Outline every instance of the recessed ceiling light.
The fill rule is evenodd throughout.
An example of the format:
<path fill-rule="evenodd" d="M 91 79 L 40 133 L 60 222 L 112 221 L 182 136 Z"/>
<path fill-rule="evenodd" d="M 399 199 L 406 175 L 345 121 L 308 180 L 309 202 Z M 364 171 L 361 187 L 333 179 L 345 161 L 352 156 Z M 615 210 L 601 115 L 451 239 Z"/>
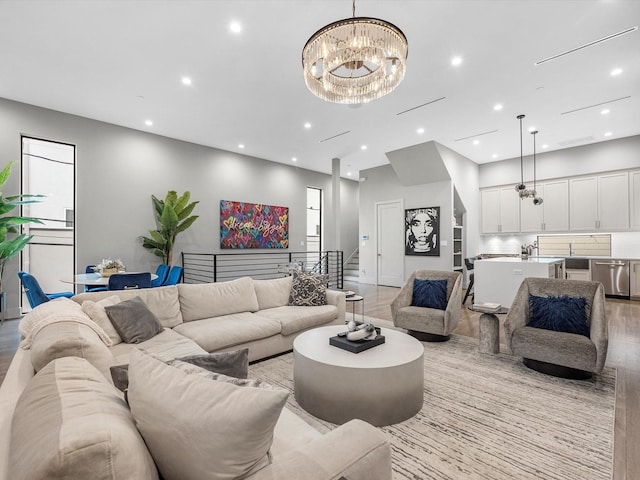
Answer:
<path fill-rule="evenodd" d="M 423 129 L 425 128 L 418 128 L 417 131 L 418 134 L 423 134 L 425 130 Z"/>
<path fill-rule="evenodd" d="M 145 125 L 150 126 L 154 125 L 152 124 L 154 123 L 150 120 L 146 120 L 145 123 Z"/>
<path fill-rule="evenodd" d="M 462 62 L 462 58 L 458 56 L 451 58 L 451 65 L 455 66 L 459 66 Z"/>
<path fill-rule="evenodd" d="M 492 154 L 492 158 L 498 158 L 498 154 Z"/>
<path fill-rule="evenodd" d="M 296 157 L 292 157 L 292 162 L 297 162 L 297 158 Z"/>
<path fill-rule="evenodd" d="M 310 122 L 306 122 L 304 125 L 305 130 L 306 129 L 310 129 L 312 125 L 311 124 Z"/>
<path fill-rule="evenodd" d="M 608 137 L 612 135 L 612 132 L 607 132 L 603 134 L 605 135 L 603 136 Z"/>
<path fill-rule="evenodd" d="M 611 76 L 615 76 L 619 75 L 624 71 L 620 68 L 616 68 L 612 70 L 610 74 Z"/>
<path fill-rule="evenodd" d="M 536 130 L 536 127 L 534 126 L 532 126 L 527 129 L 529 130 L 527 131 L 532 132 Z"/>
<path fill-rule="evenodd" d="M 352 176 L 352 173 L 351 172 L 347 172 L 347 176 Z"/>
<path fill-rule="evenodd" d="M 240 23 L 236 21 L 234 21 L 230 23 L 229 28 L 233 33 L 239 33 L 242 31 L 242 27 Z"/>
<path fill-rule="evenodd" d="M 191 85 L 192 83 L 192 79 L 190 77 L 184 76 L 181 80 L 184 85 Z"/>
<path fill-rule="evenodd" d="M 545 149 L 549 147 L 549 146 L 548 144 L 544 144 L 540 147 L 543 149 Z"/>
<path fill-rule="evenodd" d="M 238 148 L 243 149 L 245 148 L 245 145 L 244 144 L 240 144 L 239 143 Z"/>
<path fill-rule="evenodd" d="M 495 111 L 499 111 L 503 109 L 503 105 L 501 104 L 495 104 L 497 105 L 493 105 L 495 106 L 493 107 Z"/>
<path fill-rule="evenodd" d="M 603 115 L 609 114 L 610 112 L 610 110 L 608 109 L 603 109 L 600 113 Z"/>
<path fill-rule="evenodd" d="M 473 140 L 473 145 L 477 145 L 481 142 L 477 139 Z"/>
<path fill-rule="evenodd" d="M 366 145 L 362 145 L 361 148 L 361 150 L 366 150 L 367 148 L 367 146 Z"/>

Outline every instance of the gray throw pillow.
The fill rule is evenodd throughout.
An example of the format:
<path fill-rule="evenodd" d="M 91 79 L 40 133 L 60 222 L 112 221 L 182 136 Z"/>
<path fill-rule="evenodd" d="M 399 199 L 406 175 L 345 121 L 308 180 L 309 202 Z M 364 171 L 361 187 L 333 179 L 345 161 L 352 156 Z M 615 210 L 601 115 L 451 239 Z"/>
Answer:
<path fill-rule="evenodd" d="M 294 271 L 291 289 L 288 303 L 291 306 L 316 306 L 327 305 L 326 292 L 326 287 L 328 280 L 328 275 L 316 275 L 311 273 Z"/>
<path fill-rule="evenodd" d="M 248 375 L 248 357 L 249 349 L 246 348 L 238 350 L 218 353 L 193 355 L 177 358 L 175 360 L 192 364 L 212 372 L 241 379 L 247 379 Z M 166 362 L 171 365 L 173 361 Z"/>
<path fill-rule="evenodd" d="M 114 327 L 125 343 L 134 344 L 142 343 L 160 333 L 164 329 L 156 316 L 150 311 L 143 300 L 139 297 L 134 298 L 111 306 L 105 307 L 105 311 Z"/>
<path fill-rule="evenodd" d="M 213 373 L 239 379 L 247 379 L 248 375 L 248 357 L 249 349 L 246 348 L 228 352 L 194 355 L 177 358 L 166 363 L 173 366 L 180 362 L 188 363 L 199 367 Z M 127 390 L 129 381 L 128 378 L 128 364 L 110 367 L 112 380 L 116 388 L 124 392 Z"/>

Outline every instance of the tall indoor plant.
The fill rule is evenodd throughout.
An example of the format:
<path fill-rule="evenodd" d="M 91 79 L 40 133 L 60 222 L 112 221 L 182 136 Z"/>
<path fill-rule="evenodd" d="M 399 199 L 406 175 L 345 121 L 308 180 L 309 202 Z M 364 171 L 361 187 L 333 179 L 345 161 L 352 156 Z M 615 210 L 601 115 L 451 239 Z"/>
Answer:
<path fill-rule="evenodd" d="M 154 254 L 163 258 L 163 263 L 171 265 L 174 245 L 177 234 L 183 232 L 194 223 L 198 216 L 190 216 L 195 207 L 199 201 L 190 202 L 190 192 L 186 191 L 183 195 L 178 196 L 176 191 L 169 191 L 163 201 L 152 195 L 152 200 L 156 222 L 158 229 L 149 231 L 150 237 L 143 236 L 142 238 L 144 247 L 152 250 Z"/>
<path fill-rule="evenodd" d="M 43 195 L 29 194 L 22 194 L 5 197 L 3 193 L 4 186 L 8 179 L 11 173 L 11 168 L 14 162 L 9 162 L 0 172 L 0 297 L 2 308 L 4 305 L 3 274 L 6 263 L 17 255 L 27 244 L 31 240 L 33 236 L 24 234 L 19 232 L 19 226 L 28 223 L 34 223 L 43 224 L 38 218 L 26 217 L 8 213 L 21 205 L 39 202 L 34 198 L 43 197 Z"/>

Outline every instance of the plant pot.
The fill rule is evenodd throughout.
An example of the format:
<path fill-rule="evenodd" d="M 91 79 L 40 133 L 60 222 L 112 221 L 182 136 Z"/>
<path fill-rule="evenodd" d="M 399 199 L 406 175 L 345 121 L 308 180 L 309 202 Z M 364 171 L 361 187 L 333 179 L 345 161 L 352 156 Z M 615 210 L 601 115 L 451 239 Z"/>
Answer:
<path fill-rule="evenodd" d="M 100 271 L 101 276 L 104 277 L 109 277 L 114 274 L 119 273 L 119 270 L 116 268 L 111 268 L 107 269 L 104 269 Z"/>

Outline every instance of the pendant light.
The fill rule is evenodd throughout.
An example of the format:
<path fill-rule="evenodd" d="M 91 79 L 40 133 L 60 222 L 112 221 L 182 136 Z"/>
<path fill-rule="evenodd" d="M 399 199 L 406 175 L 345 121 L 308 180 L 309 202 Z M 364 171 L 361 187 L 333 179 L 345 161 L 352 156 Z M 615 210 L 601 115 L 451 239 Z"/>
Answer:
<path fill-rule="evenodd" d="M 539 131 L 535 130 L 530 133 L 533 135 L 533 189 L 530 193 L 533 198 L 533 204 L 537 206 L 542 205 L 543 201 L 542 197 L 537 197 L 536 184 L 536 136 Z"/>
<path fill-rule="evenodd" d="M 528 197 L 528 192 L 524 183 L 523 168 L 523 149 L 522 126 L 522 119 L 526 116 L 523 114 L 521 114 L 516 117 L 520 123 L 520 155 L 521 177 L 521 182 L 515 186 L 515 190 L 519 193 L 520 198 L 523 199 Z"/>

